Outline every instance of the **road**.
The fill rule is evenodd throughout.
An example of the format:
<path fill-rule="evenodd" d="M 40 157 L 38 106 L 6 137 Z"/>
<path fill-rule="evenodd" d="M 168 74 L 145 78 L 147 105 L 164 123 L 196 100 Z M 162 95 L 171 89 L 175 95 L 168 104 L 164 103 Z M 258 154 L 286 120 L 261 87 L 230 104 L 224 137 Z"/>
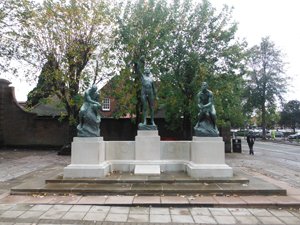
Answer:
<path fill-rule="evenodd" d="M 234 167 L 239 167 L 249 172 L 257 172 L 262 174 L 276 179 L 282 181 L 289 183 L 293 187 L 300 188 L 300 146 L 276 143 L 270 142 L 256 141 L 254 147 L 254 156 L 249 155 L 249 149 L 245 140 L 242 138 L 242 154 L 226 154 L 226 162 L 230 165 Z"/>

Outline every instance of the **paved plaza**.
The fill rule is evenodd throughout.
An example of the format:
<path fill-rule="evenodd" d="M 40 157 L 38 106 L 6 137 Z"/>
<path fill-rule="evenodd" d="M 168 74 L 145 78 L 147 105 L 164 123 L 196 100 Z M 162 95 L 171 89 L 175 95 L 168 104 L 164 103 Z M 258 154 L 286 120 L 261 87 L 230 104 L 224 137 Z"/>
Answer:
<path fill-rule="evenodd" d="M 264 224 L 275 225 L 280 224 L 289 225 L 300 225 L 300 192 L 298 174 L 294 173 L 299 169 L 299 164 L 295 163 L 291 166 L 286 164 L 286 160 L 281 160 L 286 167 L 280 169 L 278 164 L 271 162 L 262 163 L 260 152 L 256 152 L 255 158 L 249 156 L 247 150 L 240 154 L 226 154 L 226 162 L 235 169 L 238 169 L 250 175 L 287 190 L 287 196 L 278 196 L 274 195 L 262 196 L 229 195 L 221 196 L 216 195 L 204 196 L 200 194 L 167 196 L 163 195 L 154 196 L 132 195 L 85 195 L 87 196 L 69 194 L 61 195 L 52 194 L 42 195 L 10 195 L 10 189 L 29 181 L 33 184 L 39 180 L 47 179 L 49 175 L 62 170 L 62 168 L 70 163 L 70 156 L 58 156 L 56 151 L 46 150 L 27 150 L 1 149 L 0 154 L 0 225 L 9 224 L 104 224 L 110 225 L 115 224 L 199 224 Z M 289 177 L 284 173 L 288 170 Z"/>
<path fill-rule="evenodd" d="M 1 215 L 0 220 L 0 224 L 125 224 L 173 224 L 177 223 L 182 224 L 252 224 L 268 224 L 272 225 L 287 224 L 291 224 L 300 225 L 300 214 L 298 210 L 286 209 L 273 209 L 251 208 L 226 208 L 186 207 L 125 207 L 119 207 L 91 205 L 55 204 L 1 204 L 0 209 Z"/>

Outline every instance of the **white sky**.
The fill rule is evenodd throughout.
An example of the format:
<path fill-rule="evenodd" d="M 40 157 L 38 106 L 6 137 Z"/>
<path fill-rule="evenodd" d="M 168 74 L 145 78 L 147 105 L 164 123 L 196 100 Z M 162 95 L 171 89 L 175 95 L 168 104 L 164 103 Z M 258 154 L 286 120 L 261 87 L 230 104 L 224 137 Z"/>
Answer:
<path fill-rule="evenodd" d="M 300 17 L 300 0 L 209 0 L 218 10 L 225 4 L 234 7 L 233 14 L 233 19 L 239 23 L 237 36 L 246 39 L 250 46 L 256 45 L 260 43 L 262 37 L 269 36 L 277 48 L 281 49 L 285 56 L 283 60 L 289 64 L 286 67 L 286 74 L 293 78 L 288 84 L 288 93 L 286 96 L 286 100 L 300 100 L 300 56 L 300 31 L 299 27 Z M 28 92 L 35 86 L 35 84 L 31 85 L 23 81 L 21 82 L 17 80 L 12 82 L 12 86 L 15 86 L 16 97 L 18 101 L 26 101 Z"/>
<path fill-rule="evenodd" d="M 281 50 L 284 55 L 284 61 L 288 63 L 285 68 L 286 70 L 286 74 L 292 78 L 288 83 L 288 92 L 286 96 L 286 100 L 300 100 L 300 40 L 300 31 L 299 27 L 300 17 L 300 0 L 209 0 L 215 7 L 219 9 L 225 4 L 234 7 L 233 14 L 233 19 L 239 23 L 238 28 L 237 36 L 246 39 L 250 46 L 256 45 L 260 43 L 262 37 L 270 36 L 270 40 L 274 42 L 276 47 Z"/>

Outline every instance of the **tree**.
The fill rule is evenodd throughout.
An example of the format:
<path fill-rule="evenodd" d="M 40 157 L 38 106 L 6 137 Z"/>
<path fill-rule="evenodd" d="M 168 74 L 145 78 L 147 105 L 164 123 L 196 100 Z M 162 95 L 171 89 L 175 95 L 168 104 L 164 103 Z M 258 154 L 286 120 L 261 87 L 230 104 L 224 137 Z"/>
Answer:
<path fill-rule="evenodd" d="M 16 24 L 14 19 L 16 15 L 17 11 L 17 8 L 15 7 L 17 0 L 4 0 L 0 1 L 0 70 L 2 71 L 6 71 L 13 53 L 14 51 L 14 46 L 12 43 L 16 42 L 15 41 L 15 37 L 14 39 L 10 34 L 15 31 L 14 30 Z"/>
<path fill-rule="evenodd" d="M 274 43 L 270 41 L 269 37 L 265 37 L 267 38 L 262 38 L 260 45 L 256 45 L 249 50 L 249 55 L 247 62 L 248 67 L 246 88 L 246 94 L 247 102 L 245 106 L 249 109 L 256 109 L 260 110 L 261 114 L 261 122 L 263 130 L 263 138 L 266 134 L 267 116 L 267 112 L 269 108 L 273 108 L 276 104 L 276 99 L 283 100 L 283 95 L 286 91 L 286 83 L 287 77 L 284 76 L 284 66 L 283 57 L 281 51 L 276 48 Z"/>
<path fill-rule="evenodd" d="M 124 7 L 120 7 L 118 22 L 118 38 L 116 47 L 123 55 L 122 59 L 126 66 L 122 68 L 121 72 L 119 76 L 114 77 L 113 84 L 110 94 L 114 96 L 119 103 L 119 107 L 116 116 L 117 117 L 128 114 L 136 118 L 135 121 L 137 125 L 140 119 L 141 103 L 140 95 L 141 87 L 141 82 L 136 63 L 144 56 L 146 63 L 151 69 L 153 75 L 157 77 L 159 75 L 158 64 L 160 56 L 163 52 L 163 48 L 168 32 L 168 26 L 166 26 L 168 13 L 167 10 L 167 3 L 163 0 L 139 0 L 134 2 L 130 1 L 127 2 Z"/>
<path fill-rule="evenodd" d="M 292 128 L 294 131 L 294 133 L 296 128 L 300 123 L 300 101 L 296 100 L 292 100 L 285 104 L 284 103 L 283 109 L 281 113 L 281 116 L 280 123 L 285 126 Z"/>
<path fill-rule="evenodd" d="M 173 25 L 164 59 L 165 65 L 165 71 L 161 76 L 160 94 L 166 110 L 167 119 L 170 123 L 173 129 L 182 129 L 184 133 L 184 138 L 191 138 L 192 126 L 195 122 L 197 115 L 197 105 L 195 97 L 200 88 L 202 80 L 207 82 L 214 93 L 218 120 L 219 125 L 225 124 L 226 121 L 232 121 L 233 125 L 242 123 L 241 105 L 242 75 L 243 44 L 234 40 L 237 25 L 231 21 L 231 10 L 226 6 L 219 14 L 208 1 L 202 1 L 202 3 L 194 4 L 193 1 L 173 1 L 170 7 L 170 15 L 169 19 Z"/>
<path fill-rule="evenodd" d="M 237 27 L 230 19 L 230 10 L 226 6 L 220 14 L 216 13 L 214 8 L 206 0 L 201 4 L 195 4 L 191 1 L 181 1 L 175 0 L 168 4 L 164 1 L 158 0 L 150 0 L 148 1 L 138 1 L 134 3 L 128 2 L 119 19 L 120 34 L 119 43 L 124 53 L 124 59 L 126 66 L 138 61 L 142 56 L 146 56 L 146 62 L 150 65 L 159 85 L 160 107 L 164 107 L 170 127 L 174 129 L 180 128 L 186 132 L 185 137 L 190 137 L 193 122 L 197 113 L 195 96 L 200 86 L 201 81 L 207 80 L 213 90 L 223 90 L 215 93 L 218 99 L 216 103 L 219 111 L 219 124 L 232 120 L 233 124 L 242 124 L 241 103 L 242 77 L 241 62 L 243 55 L 243 45 L 233 40 Z M 135 66 L 128 66 L 121 71 L 120 76 L 114 78 L 113 94 L 119 103 L 118 116 L 129 113 L 138 119 L 140 110 L 140 80 Z"/>
<path fill-rule="evenodd" d="M 266 113 L 266 117 L 265 115 L 266 121 L 266 127 L 270 128 L 274 128 L 279 124 L 280 118 L 280 114 L 276 105 L 267 108 Z M 254 113 L 256 113 L 256 119 L 257 117 L 256 124 L 259 126 L 261 126 L 262 122 L 262 119 L 261 110 L 258 110 Z"/>
<path fill-rule="evenodd" d="M 115 52 L 108 51 L 113 43 L 112 33 L 114 29 L 109 18 L 110 12 L 105 2 L 101 0 L 83 0 L 79 1 L 73 0 L 66 1 L 46 0 L 42 4 L 36 4 L 28 0 L 22 0 L 18 2 L 18 15 L 17 19 L 20 29 L 13 33 L 17 39 L 15 46 L 16 51 L 14 57 L 24 64 L 31 65 L 27 71 L 26 76 L 31 77 L 35 68 L 42 68 L 50 60 L 56 64 L 52 70 L 44 73 L 44 80 L 51 82 L 53 93 L 58 96 L 66 108 L 67 114 L 67 118 L 72 126 L 76 123 L 81 99 L 80 95 L 82 88 L 92 83 L 96 83 L 106 75 L 111 75 L 111 71 L 106 68 L 110 66 L 104 64 L 115 63 Z M 104 62 L 102 65 L 98 62 Z"/>
<path fill-rule="evenodd" d="M 29 93 L 28 92 L 26 106 L 31 107 L 37 104 L 42 100 L 45 99 L 50 96 L 56 91 L 54 91 L 55 83 L 55 72 L 59 69 L 58 64 L 53 56 L 52 57 L 50 56 L 47 61 L 43 67 L 41 72 L 38 78 L 38 82 L 36 87 L 31 91 Z"/>

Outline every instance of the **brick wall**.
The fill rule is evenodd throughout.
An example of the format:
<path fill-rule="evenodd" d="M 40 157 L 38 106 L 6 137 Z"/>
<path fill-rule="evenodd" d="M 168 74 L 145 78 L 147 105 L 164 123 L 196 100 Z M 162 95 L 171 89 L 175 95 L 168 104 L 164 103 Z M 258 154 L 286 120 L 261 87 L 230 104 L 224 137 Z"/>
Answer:
<path fill-rule="evenodd" d="M 68 143 L 68 123 L 63 123 L 58 121 L 58 117 L 44 116 L 38 116 L 37 114 L 25 111 L 23 107 L 16 101 L 14 93 L 14 87 L 10 87 L 10 82 L 0 78 L 0 146 L 12 146 L 17 147 L 26 146 L 30 147 L 51 146 L 61 146 Z M 134 140 L 137 133 L 137 128 L 135 124 L 133 124 L 130 118 L 122 118 L 118 119 L 108 118 L 104 118 L 109 115 L 102 115 L 101 124 L 101 135 L 106 141 L 115 140 Z M 162 140 L 183 140 L 182 130 L 172 131 L 167 128 L 165 120 L 162 118 L 156 118 L 155 121 L 158 127 L 160 136 Z M 110 114 L 116 107 L 116 103 L 113 98 L 112 103 L 112 110 L 106 114 Z"/>
<path fill-rule="evenodd" d="M 14 87 L 9 87 L 10 82 L 4 79 L 0 79 L 0 142 L 1 146 L 61 146 L 65 144 L 68 136 L 68 126 L 66 123 L 62 123 L 57 120 L 57 118 L 47 117 L 40 117 L 33 113 L 27 112 L 16 102 L 14 91 Z"/>

